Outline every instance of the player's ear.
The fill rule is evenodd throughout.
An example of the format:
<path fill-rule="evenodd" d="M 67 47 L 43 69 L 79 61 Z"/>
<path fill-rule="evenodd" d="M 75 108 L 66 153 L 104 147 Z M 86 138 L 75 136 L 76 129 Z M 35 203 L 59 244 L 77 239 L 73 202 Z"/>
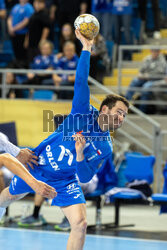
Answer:
<path fill-rule="evenodd" d="M 107 114 L 108 112 L 108 106 L 107 105 L 103 105 L 101 111 L 101 113 Z"/>

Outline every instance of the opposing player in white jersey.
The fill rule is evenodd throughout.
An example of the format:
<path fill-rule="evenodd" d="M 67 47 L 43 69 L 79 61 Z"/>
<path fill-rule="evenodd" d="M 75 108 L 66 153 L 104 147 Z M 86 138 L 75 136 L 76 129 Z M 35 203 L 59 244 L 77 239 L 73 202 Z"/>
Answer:
<path fill-rule="evenodd" d="M 33 163 L 37 163 L 36 162 L 37 157 L 33 155 L 31 151 L 28 149 L 23 149 L 21 150 L 13 144 L 7 140 L 7 137 L 2 133 L 0 133 L 0 151 L 3 152 L 10 152 L 8 153 L 4 153 L 0 155 L 0 168 L 4 166 L 13 173 L 21 178 L 29 185 L 30 185 L 35 192 L 47 198 L 53 198 L 56 196 L 56 192 L 54 188 L 41 181 L 39 181 L 32 176 L 29 172 L 22 164 L 19 160 L 21 160 L 24 164 L 28 164 L 27 163 L 31 165 L 31 161 L 33 161 Z M 4 208 L 0 208 L 0 217 L 1 217 L 5 214 L 5 210 Z M 17 157 L 18 159 L 14 158 Z"/>

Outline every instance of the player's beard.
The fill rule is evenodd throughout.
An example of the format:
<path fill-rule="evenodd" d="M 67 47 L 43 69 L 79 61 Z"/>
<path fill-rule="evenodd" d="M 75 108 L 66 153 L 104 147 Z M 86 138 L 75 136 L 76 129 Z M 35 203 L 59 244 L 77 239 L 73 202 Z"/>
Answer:
<path fill-rule="evenodd" d="M 122 125 L 122 123 L 120 122 L 117 114 L 112 115 L 108 113 L 109 117 L 110 115 L 109 124 L 109 129 L 110 131 L 114 131 L 121 127 Z"/>
<path fill-rule="evenodd" d="M 120 122 L 117 114 L 111 114 L 109 110 L 106 114 L 102 113 L 99 117 L 99 121 L 101 125 L 100 128 L 101 126 L 102 131 L 114 131 L 119 128 L 121 127 L 122 123 L 123 122 Z"/>

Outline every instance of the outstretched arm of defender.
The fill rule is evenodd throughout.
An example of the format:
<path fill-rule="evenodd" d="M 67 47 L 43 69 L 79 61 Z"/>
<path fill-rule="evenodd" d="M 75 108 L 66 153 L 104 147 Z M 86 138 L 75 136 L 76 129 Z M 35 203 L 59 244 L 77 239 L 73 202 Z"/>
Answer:
<path fill-rule="evenodd" d="M 38 157 L 34 155 L 32 151 L 27 148 L 21 149 L 9 141 L 8 140 L 1 132 L 0 134 L 0 146 L 2 150 L 3 151 L 10 154 L 15 157 L 24 165 L 28 168 L 27 163 L 32 169 L 33 167 L 33 162 L 36 165 L 38 165 L 38 161 L 37 163 Z"/>
<path fill-rule="evenodd" d="M 83 46 L 82 52 L 79 60 L 77 68 L 75 81 L 74 88 L 74 95 L 72 107 L 72 113 L 82 113 L 80 114 L 88 113 L 89 111 L 89 104 L 90 94 L 87 79 L 88 81 L 90 62 L 90 56 L 91 48 L 93 44 L 93 40 L 89 40 L 82 36 L 78 29 L 75 32 L 76 36 L 81 42 Z"/>
<path fill-rule="evenodd" d="M 33 177 L 23 165 L 15 158 L 9 154 L 7 153 L 0 155 L 0 167 L 4 166 L 16 175 L 20 177 L 22 179 L 38 194 L 43 196 L 47 198 L 51 198 L 53 199 L 57 194 L 55 190 L 55 189 L 43 182 L 39 181 Z"/>

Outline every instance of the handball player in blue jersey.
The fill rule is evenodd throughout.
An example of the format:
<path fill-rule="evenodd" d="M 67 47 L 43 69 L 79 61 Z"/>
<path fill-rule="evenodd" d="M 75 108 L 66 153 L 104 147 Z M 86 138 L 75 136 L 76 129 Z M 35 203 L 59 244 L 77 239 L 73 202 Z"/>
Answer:
<path fill-rule="evenodd" d="M 105 160 L 111 157 L 112 149 L 112 145 L 109 130 L 113 131 L 121 126 L 128 111 L 129 105 L 128 101 L 123 97 L 114 95 L 110 95 L 105 98 L 102 103 L 99 112 L 90 104 L 90 94 L 87 80 L 88 80 L 90 61 L 91 48 L 93 44 L 93 40 L 88 40 L 82 36 L 78 30 L 76 30 L 76 36 L 81 42 L 83 46 L 82 52 L 78 63 L 74 88 L 74 95 L 71 112 L 57 130 L 42 142 L 33 150 L 39 158 L 39 165 L 34 167 L 30 172 L 35 178 L 46 183 L 55 188 L 57 192 L 57 196 L 52 200 L 52 204 L 60 207 L 67 218 L 71 226 L 71 230 L 67 246 L 67 250 L 82 250 L 84 244 L 87 224 L 86 221 L 86 214 L 85 199 L 81 189 L 76 178 L 76 172 L 81 182 L 88 182 L 98 170 Z M 6 207 L 14 200 L 33 191 L 21 178 L 14 176 L 10 186 L 1 193 L 0 198 L 0 207 Z"/>

